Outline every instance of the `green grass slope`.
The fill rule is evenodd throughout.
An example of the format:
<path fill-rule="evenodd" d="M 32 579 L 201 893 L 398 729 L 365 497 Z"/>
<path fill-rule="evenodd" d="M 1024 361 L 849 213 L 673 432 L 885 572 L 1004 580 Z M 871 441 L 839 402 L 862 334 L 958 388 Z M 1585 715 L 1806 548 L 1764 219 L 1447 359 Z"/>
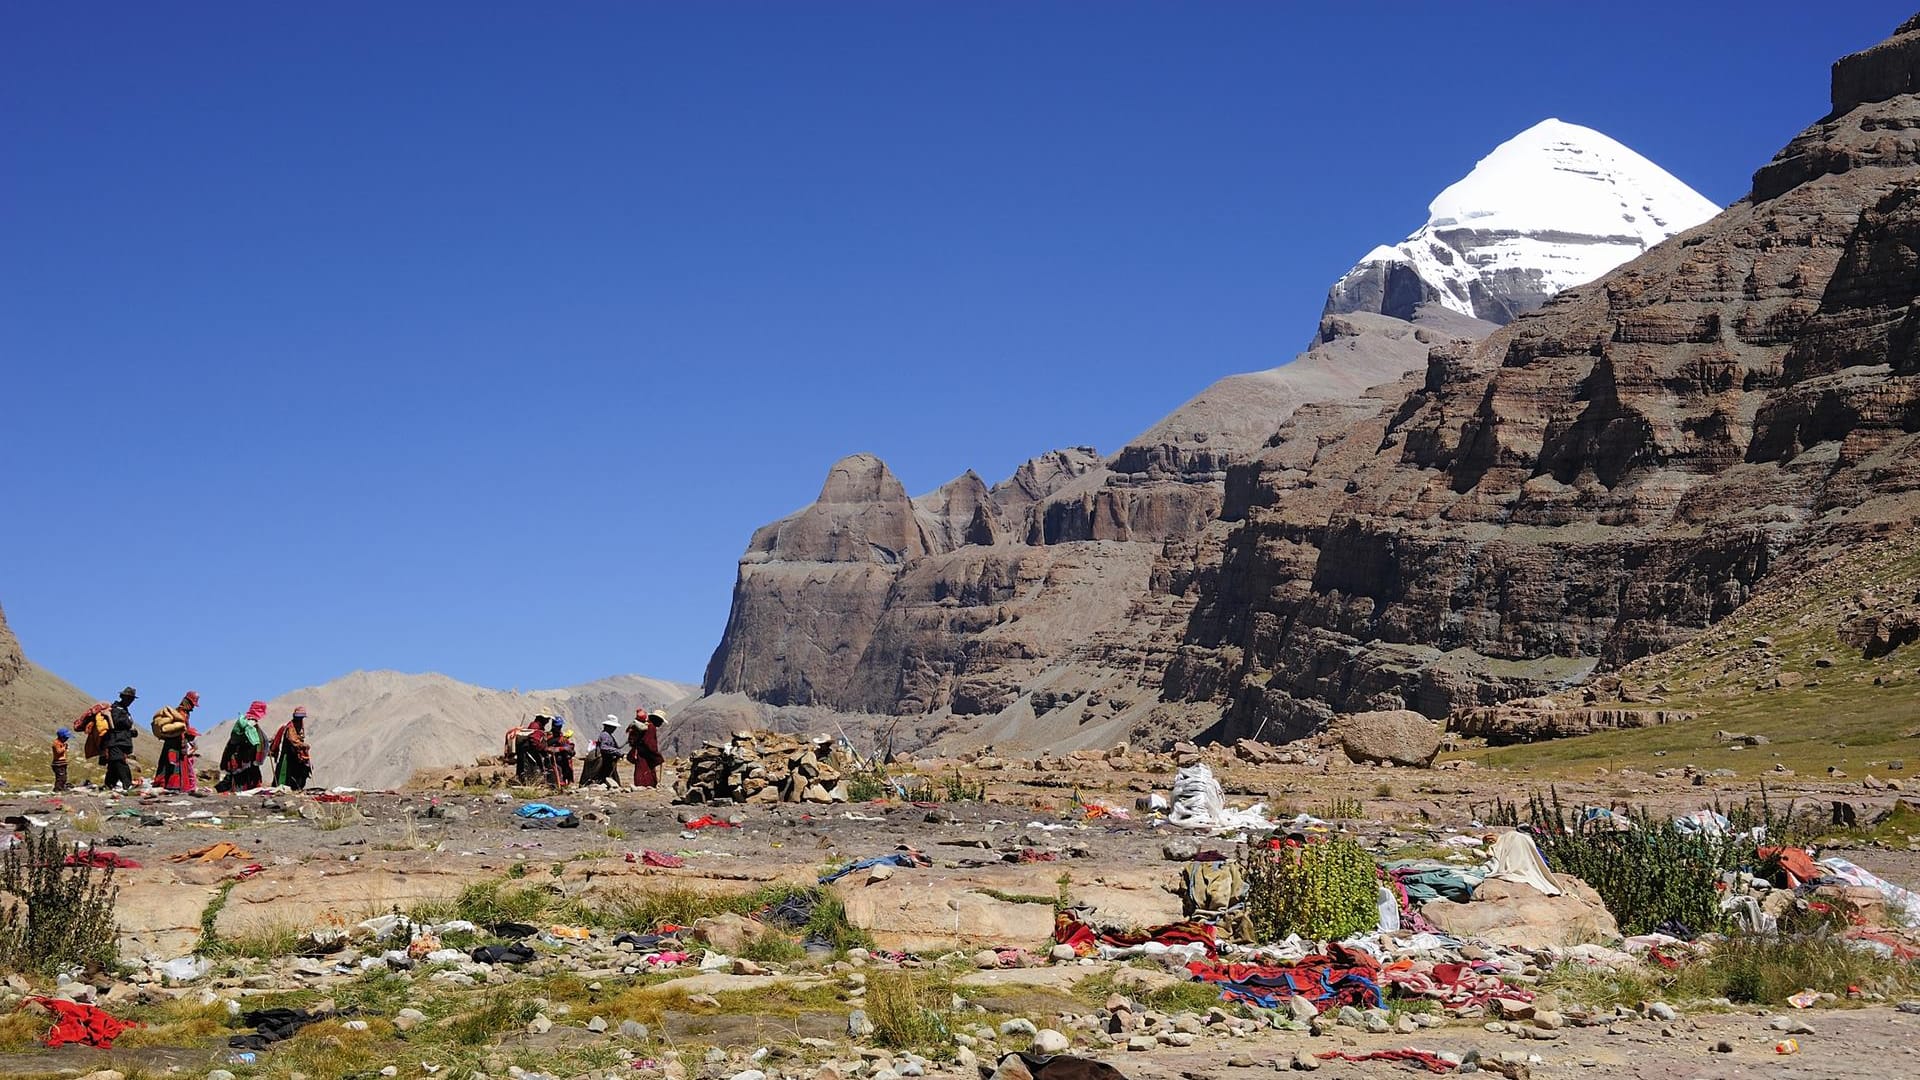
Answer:
<path fill-rule="evenodd" d="M 1594 767 L 1651 769 L 1692 764 L 1705 769 L 1730 768 L 1747 778 L 1769 773 L 1777 762 L 1801 775 L 1838 767 L 1856 778 L 1870 771 L 1884 778 L 1908 775 L 1887 770 L 1888 761 L 1904 761 L 1914 775 L 1920 775 L 1920 644 L 1909 644 L 1872 658 L 1847 633 L 1867 616 L 1920 604 L 1920 533 L 1908 529 L 1904 534 L 1869 543 L 1805 571 L 1789 575 L 1691 642 L 1626 666 L 1594 704 L 1692 711 L 1697 719 L 1681 723 L 1492 749 L 1466 749 L 1454 755 L 1486 764 L 1552 774 L 1592 774 Z M 1737 750 L 1716 735 L 1722 731 L 1764 736 L 1769 743 Z"/>

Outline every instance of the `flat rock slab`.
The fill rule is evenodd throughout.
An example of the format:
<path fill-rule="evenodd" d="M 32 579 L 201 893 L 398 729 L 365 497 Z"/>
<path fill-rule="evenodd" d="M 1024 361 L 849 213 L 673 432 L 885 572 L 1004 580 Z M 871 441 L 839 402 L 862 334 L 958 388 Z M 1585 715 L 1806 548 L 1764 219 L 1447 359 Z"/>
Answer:
<path fill-rule="evenodd" d="M 649 986 L 652 991 L 692 994 L 714 994 L 738 991 L 755 991 L 781 985 L 803 987 L 820 985 L 831 981 L 821 976 L 779 975 L 758 976 L 754 975 L 738 975 L 726 972 L 708 972 Z"/>
<path fill-rule="evenodd" d="M 1098 967 L 1082 967 L 1076 963 L 1056 966 L 981 970 L 968 973 L 955 980 L 958 986 L 978 988 L 1017 987 L 1035 987 L 1067 991 L 1081 981 L 1105 969 Z"/>

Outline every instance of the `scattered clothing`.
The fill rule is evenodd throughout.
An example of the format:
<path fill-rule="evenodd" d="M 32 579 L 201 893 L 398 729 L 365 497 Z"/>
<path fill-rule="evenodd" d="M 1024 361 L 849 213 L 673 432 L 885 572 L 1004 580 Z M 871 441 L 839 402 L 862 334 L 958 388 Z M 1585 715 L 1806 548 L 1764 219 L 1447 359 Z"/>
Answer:
<path fill-rule="evenodd" d="M 1344 954 L 1338 959 L 1328 955 L 1311 955 L 1289 966 L 1198 961 L 1186 965 L 1189 972 L 1196 979 L 1220 985 L 1223 1000 L 1246 1002 L 1264 1008 L 1278 1008 L 1296 994 L 1314 1002 L 1322 1012 L 1348 1005 L 1363 1008 L 1379 1007 L 1383 999 L 1376 977 L 1377 969 L 1364 954 L 1347 951 L 1336 945 L 1331 950 Z"/>
<path fill-rule="evenodd" d="M 1388 875 L 1402 887 L 1408 899 L 1415 904 L 1423 904 L 1438 899 L 1444 899 L 1458 903 L 1468 902 L 1479 879 L 1458 869 L 1418 865 L 1396 865 L 1388 867 Z"/>
<path fill-rule="evenodd" d="M 1831 856 L 1820 860 L 1818 864 L 1826 876 L 1837 878 L 1849 885 L 1869 887 L 1879 892 L 1885 899 L 1889 917 L 1900 926 L 1920 926 L 1920 895 L 1887 881 L 1843 858 Z"/>
<path fill-rule="evenodd" d="M 250 861 L 253 857 L 251 853 L 229 842 L 221 842 L 169 856 L 169 861 L 182 862 L 191 860 L 206 863 L 214 863 L 229 858 Z"/>
<path fill-rule="evenodd" d="M 1125 1076 L 1112 1065 L 1092 1059 L 1071 1055 L 1039 1056 L 1028 1053 L 1014 1053 L 1000 1059 L 1000 1068 L 1008 1075 L 1018 1074 L 1021 1069 L 1007 1069 L 1008 1059 L 1016 1059 L 1034 1080 L 1126 1080 Z"/>
<path fill-rule="evenodd" d="M 905 852 L 878 856 L 857 860 L 829 874 L 821 876 L 818 880 L 819 884 L 830 884 L 854 872 L 882 865 L 905 868 L 924 868 L 932 866 L 932 860 L 916 852 Z"/>
<path fill-rule="evenodd" d="M 1521 832 L 1515 831 L 1502 834 L 1493 844 L 1492 859 L 1486 876 L 1511 882 L 1527 884 L 1547 896 L 1557 896 L 1563 893 L 1530 836 Z"/>
<path fill-rule="evenodd" d="M 530 962 L 537 957 L 531 946 L 516 943 L 511 945 L 487 946 L 477 947 L 471 951 L 470 957 L 475 963 L 496 964 L 522 964 Z"/>
<path fill-rule="evenodd" d="M 136 1023 L 121 1020 L 92 1005 L 55 998 L 35 997 L 30 1000 L 52 1011 L 56 1020 L 45 1038 L 45 1045 L 52 1049 L 74 1041 L 102 1049 L 110 1049 L 115 1038 L 126 1030 L 140 1026 Z"/>
<path fill-rule="evenodd" d="M 1271 829 L 1274 825 L 1265 815 L 1265 804 L 1257 804 L 1245 810 L 1230 810 L 1225 805 L 1224 791 L 1209 767 L 1201 763 L 1177 770 L 1174 778 L 1172 806 L 1167 815 L 1170 824 L 1186 828 L 1222 831 L 1250 829 L 1258 830 Z"/>
<path fill-rule="evenodd" d="M 254 1034 L 230 1036 L 228 1046 L 233 1049 L 259 1051 L 267 1049 L 274 1043 L 286 1040 L 308 1025 L 331 1017 L 331 1013 L 283 1008 L 248 1011 L 241 1016 L 243 1026 L 255 1029 Z"/>
<path fill-rule="evenodd" d="M 580 822 L 574 811 L 555 807 L 544 803 L 528 803 L 517 809 L 514 814 L 522 820 L 521 829 L 544 828 L 574 828 L 579 826 Z"/>
<path fill-rule="evenodd" d="M 684 823 L 684 828 L 691 830 L 697 830 L 711 827 L 724 828 L 734 828 L 738 826 L 733 822 L 707 814 Z"/>
<path fill-rule="evenodd" d="M 90 848 L 86 850 L 68 854 L 63 861 L 66 866 L 89 866 L 97 868 L 124 869 L 140 869 L 141 863 L 112 851 L 100 851 Z"/>
<path fill-rule="evenodd" d="M 1447 1073 L 1457 1068 L 1454 1064 L 1434 1053 L 1413 1049 L 1397 1049 L 1358 1053 L 1351 1053 L 1343 1051 L 1330 1051 L 1318 1053 L 1316 1057 L 1322 1060 L 1333 1060 L 1338 1059 L 1353 1062 L 1377 1061 L 1408 1062 L 1433 1073 Z"/>
<path fill-rule="evenodd" d="M 680 856 L 648 849 L 638 855 L 638 861 L 645 865 L 663 868 L 682 868 L 685 864 L 685 859 Z M 635 861 L 634 854 L 628 853 L 628 861 Z"/>
<path fill-rule="evenodd" d="M 486 929 L 495 936 L 512 939 L 521 939 L 532 936 L 538 932 L 538 928 L 533 925 L 515 922 L 502 922 L 488 925 Z"/>
<path fill-rule="evenodd" d="M 1479 972 L 1465 964 L 1404 960 L 1382 967 L 1376 979 L 1380 984 L 1393 987 L 1400 995 L 1429 998 L 1439 1003 L 1443 1010 L 1458 1014 L 1480 1009 L 1497 999 L 1520 1003 L 1530 1002 L 1533 998 L 1532 992 L 1506 985 L 1497 974 Z"/>

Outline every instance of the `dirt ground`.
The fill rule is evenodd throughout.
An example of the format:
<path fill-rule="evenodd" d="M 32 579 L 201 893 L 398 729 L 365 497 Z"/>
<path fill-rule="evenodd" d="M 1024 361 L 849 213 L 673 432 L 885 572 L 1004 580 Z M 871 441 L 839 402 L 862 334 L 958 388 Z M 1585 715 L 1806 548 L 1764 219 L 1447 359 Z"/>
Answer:
<path fill-rule="evenodd" d="M 1169 840 L 1232 849 L 1151 820 L 1134 801 L 1171 783 L 1171 772 L 1023 762 L 1011 768 L 965 774 L 988 784 L 985 802 L 675 807 L 665 791 L 538 795 L 581 814 L 577 829 L 527 829 L 513 812 L 535 793 L 478 788 L 355 794 L 352 802 L 327 803 L 296 794 L 225 797 L 0 794 L 0 814 L 48 824 L 142 864 L 119 872 L 123 959 L 169 959 L 191 953 L 208 921 L 225 937 L 275 927 L 341 926 L 387 911 L 452 900 L 466 885 L 515 877 L 593 902 L 620 889 L 686 888 L 739 893 L 770 882 L 811 883 L 825 868 L 910 846 L 929 855 L 935 866 L 848 890 L 850 916 L 862 911 L 879 945 L 915 949 L 1019 944 L 1044 956 L 1055 896 L 1086 905 L 1120 925 L 1147 925 L 1179 916 Z M 1521 1057 L 1533 1076 L 1704 1077 L 1904 1077 L 1920 1074 L 1920 1019 L 1888 1004 L 1800 1013 L 1814 1028 L 1793 1055 L 1775 1054 L 1774 1010 L 1689 1011 L 1672 1024 L 1634 1018 L 1608 1026 L 1565 1026 L 1544 1041 L 1486 1029 L 1482 1018 L 1388 1036 L 1341 1028 L 1323 1036 L 1265 1030 L 1138 1052 L 1095 1044 L 1076 1049 L 1111 1061 L 1129 1077 L 1225 1078 L 1287 1066 L 1296 1054 L 1405 1048 Z M 1336 823 L 1381 850 L 1428 848 L 1453 831 L 1476 831 L 1496 800 L 1524 799 L 1530 781 L 1490 769 L 1428 771 L 1331 765 L 1255 767 L 1215 754 L 1213 761 L 1232 802 L 1265 801 L 1273 815 L 1359 815 Z M 1740 802 L 1758 790 L 1738 780 L 1702 787 L 1682 778 L 1607 774 L 1555 787 L 1567 805 L 1634 803 L 1673 813 Z M 1768 788 L 1769 799 L 1824 811 L 1837 800 L 1867 814 L 1904 796 L 1848 782 L 1805 780 Z M 1836 830 L 1832 849 L 1894 882 L 1920 882 L 1920 846 L 1866 843 Z M 148 1047 L 111 1057 L 117 1067 L 194 1076 L 225 1059 L 217 1040 L 208 1046 Z M 0 1076 L 86 1072 L 109 1059 L 100 1050 L 13 1048 L 0 1055 Z M 1332 1061 L 1320 1066 L 1321 1076 L 1384 1076 L 1407 1065 Z M 212 864 L 172 858 L 225 840 L 247 854 Z M 829 1039 L 846 1015 L 835 1013 L 795 1027 L 805 1037 Z M 682 819 L 710 811 L 739 825 L 688 830 Z M 685 866 L 666 870 L 638 861 L 643 851 L 678 854 Z M 734 1059 L 701 1067 L 700 1076 L 731 1077 L 748 1064 Z M 1120 809 L 1127 818 L 1087 817 L 1091 802 Z M 403 1076 L 422 1074 L 418 1062 L 399 1062 Z M 926 764 L 928 776 L 952 771 L 952 764 Z M 680 1022 L 727 1027 L 710 1015 Z M 265 990 L 235 979 L 234 994 Z M 1056 992 L 1085 972 L 1068 971 Z M 687 1029 L 711 1044 L 728 1040 Z"/>

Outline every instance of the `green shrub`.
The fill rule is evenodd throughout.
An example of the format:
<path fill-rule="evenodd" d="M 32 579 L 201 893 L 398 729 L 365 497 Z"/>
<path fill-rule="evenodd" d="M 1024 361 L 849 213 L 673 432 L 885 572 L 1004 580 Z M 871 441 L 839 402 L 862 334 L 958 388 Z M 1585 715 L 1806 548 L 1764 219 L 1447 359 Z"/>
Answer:
<path fill-rule="evenodd" d="M 0 890 L 13 897 L 0 913 L 0 967 L 13 971 L 48 973 L 75 966 L 108 967 L 117 957 L 116 926 L 113 913 L 118 894 L 111 868 L 98 869 L 84 863 L 65 865 L 68 850 L 57 833 L 49 830 L 29 830 L 22 841 L 0 855 Z"/>
<path fill-rule="evenodd" d="M 884 799 L 894 793 L 884 768 L 877 765 L 869 769 L 862 769 L 851 772 L 847 775 L 849 802 L 868 802 Z"/>
<path fill-rule="evenodd" d="M 1644 934 L 1673 921 L 1696 933 L 1725 930 L 1729 917 L 1721 908 L 1720 877 L 1736 868 L 1765 873 L 1748 832 L 1756 826 L 1765 826 L 1769 837 L 1788 832 L 1788 818 L 1774 815 L 1763 801 L 1757 810 L 1751 803 L 1727 813 L 1731 828 L 1718 835 L 1681 830 L 1670 817 L 1641 808 L 1614 811 L 1632 827 L 1618 829 L 1610 823 L 1597 827 L 1581 821 L 1561 803 L 1556 790 L 1550 799 L 1530 795 L 1526 816 L 1531 823 L 1535 841 L 1552 870 L 1577 876 L 1593 888 L 1626 935 Z M 1499 805 L 1494 818 L 1518 819 L 1518 807 Z"/>
<path fill-rule="evenodd" d="M 1299 847 L 1251 848 L 1242 859 L 1248 886 L 1248 911 L 1255 930 L 1262 940 L 1277 940 L 1293 934 L 1316 941 L 1335 940 L 1378 926 L 1377 889 L 1378 872 L 1371 855 L 1357 843 L 1342 837 Z"/>

